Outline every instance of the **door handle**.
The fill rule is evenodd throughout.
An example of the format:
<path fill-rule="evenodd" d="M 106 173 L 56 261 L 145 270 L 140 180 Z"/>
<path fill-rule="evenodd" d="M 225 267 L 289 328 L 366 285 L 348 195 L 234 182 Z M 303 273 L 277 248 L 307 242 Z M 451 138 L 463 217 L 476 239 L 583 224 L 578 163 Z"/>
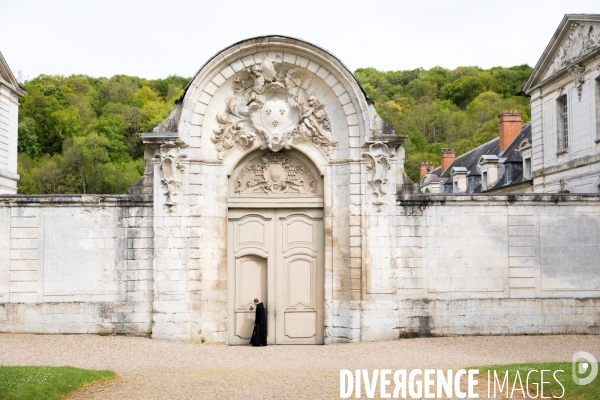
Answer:
<path fill-rule="evenodd" d="M 249 310 L 254 310 L 254 306 L 253 308 L 252 304 L 249 308 Z"/>

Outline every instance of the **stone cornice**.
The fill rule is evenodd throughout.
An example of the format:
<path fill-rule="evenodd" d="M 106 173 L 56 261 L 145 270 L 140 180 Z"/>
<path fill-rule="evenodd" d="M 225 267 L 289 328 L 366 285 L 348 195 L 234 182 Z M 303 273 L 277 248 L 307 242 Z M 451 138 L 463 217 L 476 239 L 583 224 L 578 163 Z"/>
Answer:
<path fill-rule="evenodd" d="M 537 178 L 541 176 L 546 176 L 571 169 L 577 168 L 584 165 L 589 164 L 600 162 L 600 155 L 595 155 L 593 156 L 589 156 L 578 158 L 562 164 L 554 166 L 547 167 L 532 172 L 532 177 Z"/>
<path fill-rule="evenodd" d="M 469 206 L 473 203 L 479 203 L 486 202 L 490 205 L 504 206 L 509 205 L 521 205 L 525 203 L 532 205 L 540 203 L 552 203 L 556 204 L 568 202 L 596 202 L 600 203 L 600 194 L 574 194 L 538 193 L 516 194 L 488 193 L 466 193 L 462 194 L 436 194 L 432 195 L 418 194 L 397 194 L 397 206 L 420 206 L 424 207 L 428 206 L 461 205 Z"/>
<path fill-rule="evenodd" d="M 8 81 L 2 78 L 2 74 L 0 72 L 0 83 L 3 83 L 19 96 L 23 96 L 27 94 L 25 90 L 21 88 L 9 67 L 1 52 L 0 53 L 0 71 L 4 71 L 4 75 L 8 78 Z"/>
<path fill-rule="evenodd" d="M 0 195 L 0 207 L 12 204 L 26 205 L 34 205 L 54 207 L 57 206 L 84 206 L 97 205 L 103 207 L 143 206 L 152 207 L 152 197 L 148 196 L 114 195 L 78 194 L 60 194 L 38 195 L 3 195 Z"/>

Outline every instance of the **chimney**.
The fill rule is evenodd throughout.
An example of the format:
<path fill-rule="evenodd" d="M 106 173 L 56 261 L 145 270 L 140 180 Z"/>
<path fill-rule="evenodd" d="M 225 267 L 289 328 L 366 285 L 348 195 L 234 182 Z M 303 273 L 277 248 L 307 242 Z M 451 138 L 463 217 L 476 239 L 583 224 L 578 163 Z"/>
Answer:
<path fill-rule="evenodd" d="M 517 110 L 504 110 L 502 114 L 499 115 L 499 149 L 501 152 L 505 150 L 512 141 L 521 130 L 522 126 L 522 114 L 517 112 Z"/>
<path fill-rule="evenodd" d="M 421 178 L 426 174 L 428 173 L 428 163 L 424 162 L 421 162 L 420 169 L 420 178 Z"/>
<path fill-rule="evenodd" d="M 441 155 L 441 173 L 444 173 L 446 170 L 454 160 L 455 158 L 455 153 L 454 149 L 450 148 L 442 148 Z"/>
<path fill-rule="evenodd" d="M 426 174 L 430 173 L 434 168 L 433 167 L 433 163 L 427 162 L 421 162 L 420 169 L 420 178 L 421 178 Z"/>

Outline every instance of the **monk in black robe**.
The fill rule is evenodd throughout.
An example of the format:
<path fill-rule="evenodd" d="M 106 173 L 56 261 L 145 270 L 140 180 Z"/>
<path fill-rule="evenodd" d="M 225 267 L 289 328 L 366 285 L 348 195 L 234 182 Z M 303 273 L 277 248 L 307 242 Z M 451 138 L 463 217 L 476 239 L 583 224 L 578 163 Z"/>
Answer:
<path fill-rule="evenodd" d="M 256 307 L 256 311 L 255 322 L 253 333 L 251 338 L 251 342 L 252 346 L 267 346 L 267 323 L 266 312 L 263 303 L 258 300 L 259 299 L 254 299 L 254 303 Z"/>

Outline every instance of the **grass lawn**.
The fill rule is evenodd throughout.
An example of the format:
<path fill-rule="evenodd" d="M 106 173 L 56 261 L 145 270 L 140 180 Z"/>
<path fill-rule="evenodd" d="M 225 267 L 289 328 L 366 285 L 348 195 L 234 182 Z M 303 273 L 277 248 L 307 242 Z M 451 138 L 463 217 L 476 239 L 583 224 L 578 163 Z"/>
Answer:
<path fill-rule="evenodd" d="M 490 397 L 493 398 L 494 372 L 495 371 L 501 386 L 507 371 L 509 378 L 508 394 L 511 395 L 514 384 L 515 386 L 515 396 L 522 395 L 518 379 L 516 379 L 518 370 L 522 383 L 523 389 L 527 390 L 526 385 L 527 375 L 530 371 L 537 370 L 538 372 L 531 372 L 529 376 L 529 392 L 532 397 L 536 397 L 536 387 L 538 391 L 537 398 L 541 398 L 541 393 L 539 393 L 541 386 L 541 370 L 550 370 L 550 372 L 544 372 L 544 393 L 544 397 L 554 396 L 558 397 L 563 394 L 563 389 L 561 385 L 564 387 L 564 395 L 560 398 L 568 400 L 574 399 L 581 400 L 585 399 L 596 400 L 600 399 L 600 373 L 591 383 L 582 386 L 575 384 L 572 378 L 572 362 L 549 362 L 547 363 L 532 363 L 499 365 L 470 367 L 467 369 L 478 369 L 480 375 L 487 377 L 490 370 Z M 576 375 L 582 379 L 590 374 Z M 507 387 L 505 383 L 503 392 L 506 396 Z M 556 372 L 556 380 L 553 375 L 557 370 L 561 370 L 565 372 Z M 498 397 L 500 392 L 498 386 L 496 387 Z"/>
<path fill-rule="evenodd" d="M 11 366 L 0 366 L 0 400 L 27 399 L 62 399 L 66 394 L 87 384 L 95 381 L 112 378 L 117 376 L 114 372 L 107 370 L 102 371 L 81 369 L 67 366 L 57 367 Z"/>

